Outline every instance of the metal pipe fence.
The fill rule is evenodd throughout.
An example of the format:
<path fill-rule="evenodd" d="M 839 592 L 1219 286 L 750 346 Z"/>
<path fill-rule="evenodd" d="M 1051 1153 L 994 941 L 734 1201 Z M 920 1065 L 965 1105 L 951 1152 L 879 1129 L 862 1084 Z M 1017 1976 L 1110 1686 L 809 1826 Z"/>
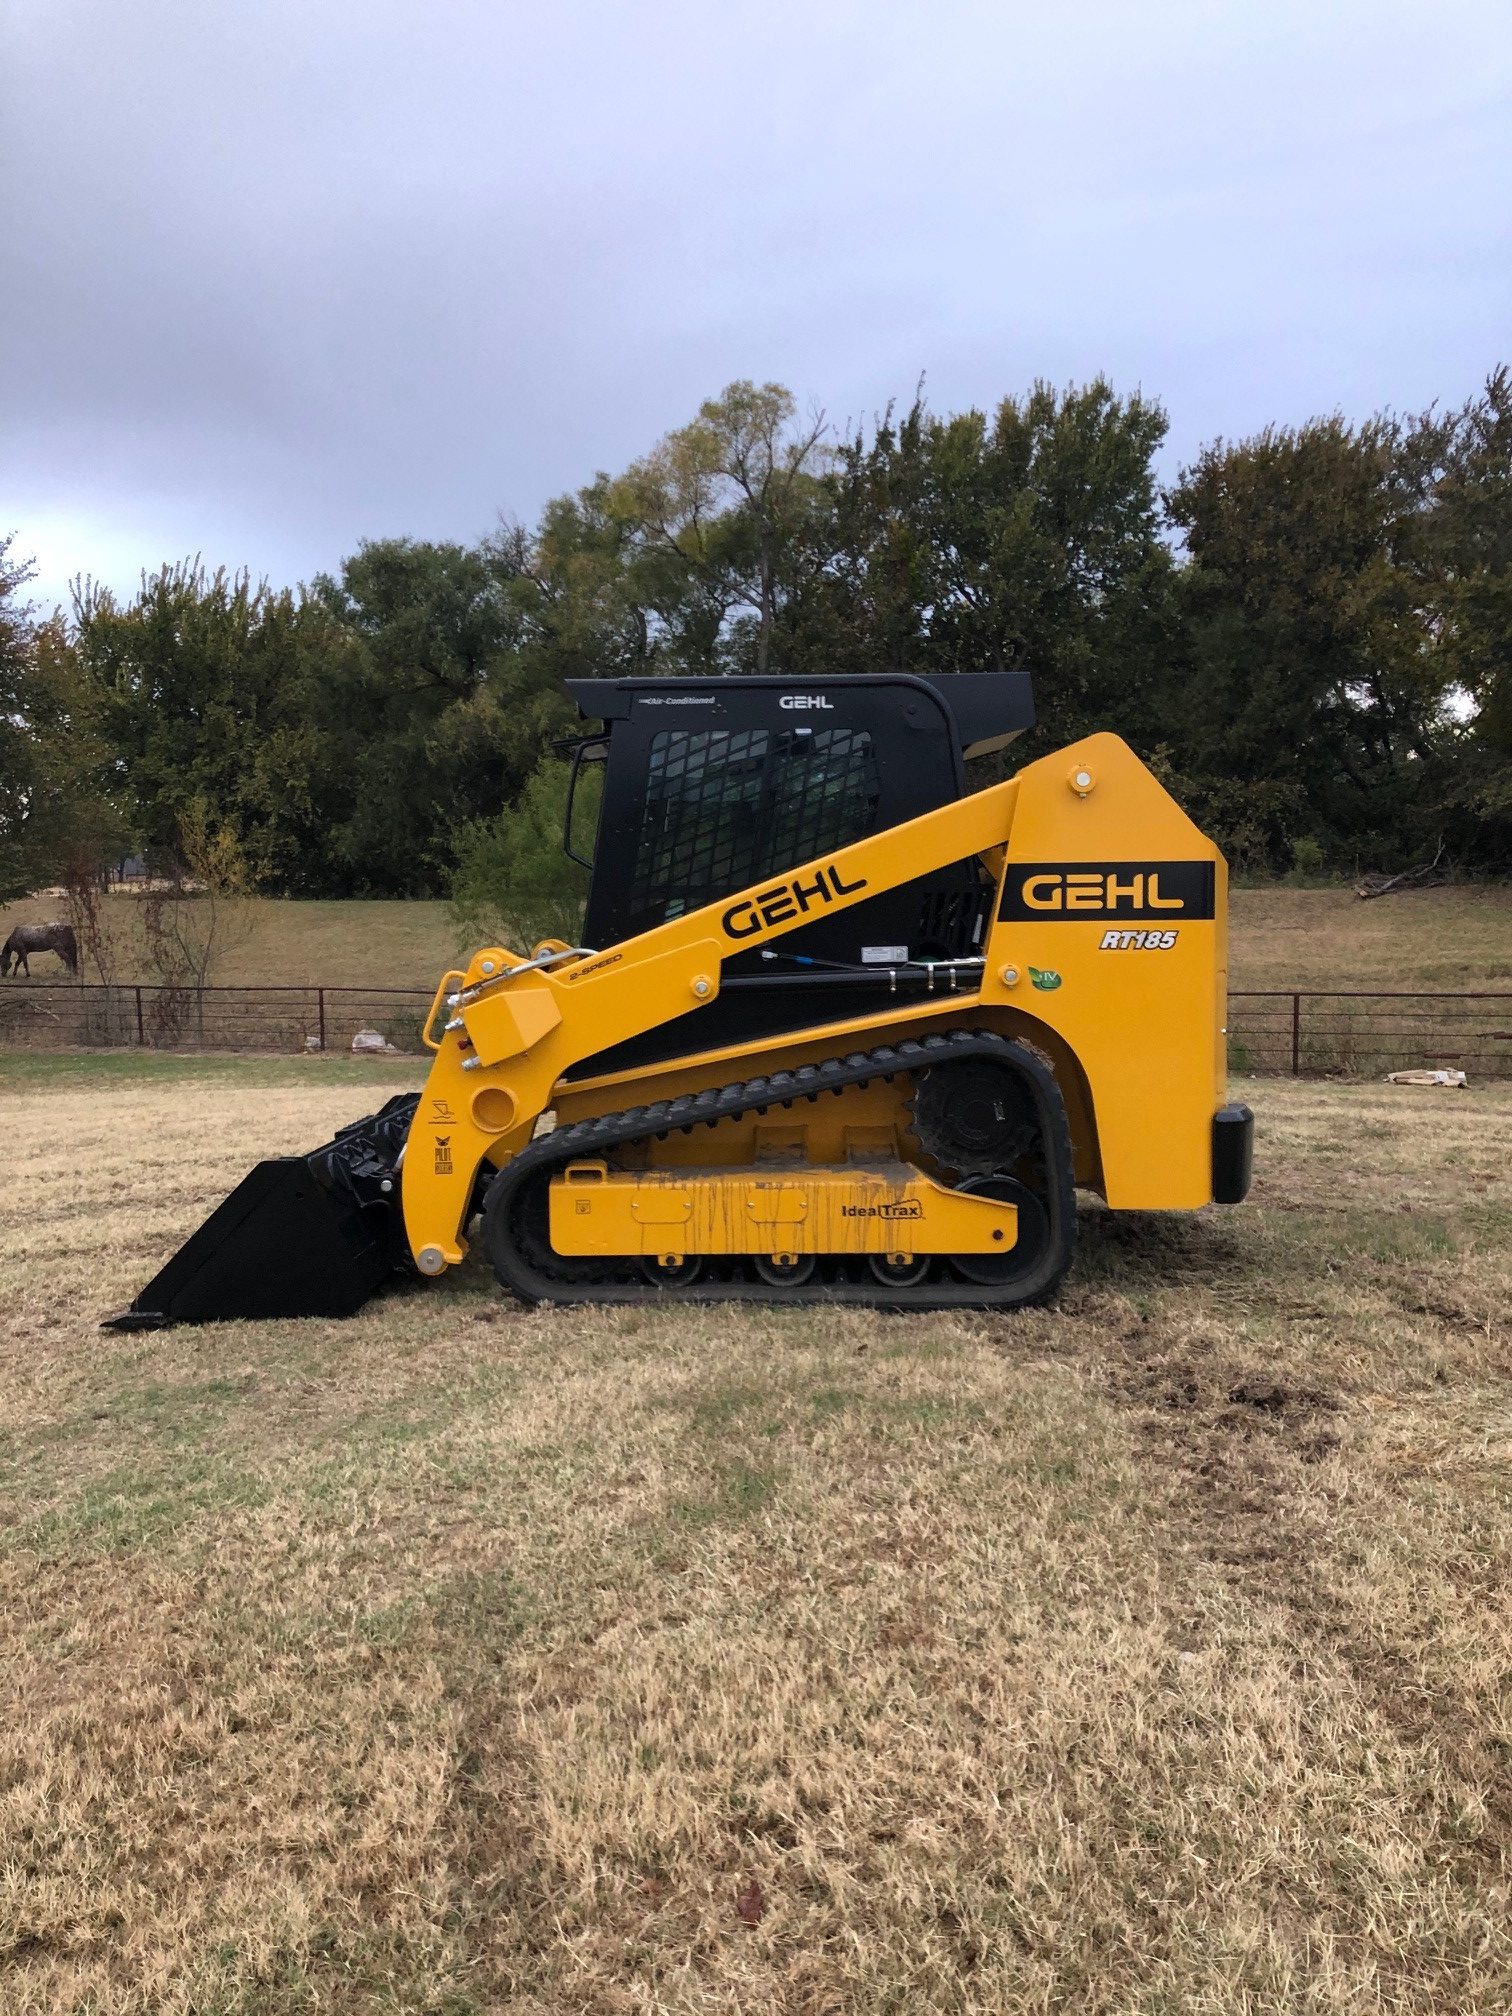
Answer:
<path fill-rule="evenodd" d="M 1272 1075 L 1364 1077 L 1410 1068 L 1457 1068 L 1482 1079 L 1512 1079 L 1512 992 L 1445 993 L 1349 990 L 1263 990 L 1229 994 L 1229 1057 L 1232 1070 Z"/>
<path fill-rule="evenodd" d="M 0 986 L 0 1048 L 42 1050 L 115 1048 L 259 1053 L 348 1050 L 359 1029 L 376 1029 L 398 1052 L 422 1054 L 421 1032 L 433 995 L 419 989 L 330 986 L 214 986 L 198 989 L 154 985 L 12 981 Z M 1481 1078 L 1512 1079 L 1512 991 L 1467 993 L 1289 990 L 1231 992 L 1229 1054 L 1234 1071 L 1301 1076 L 1371 1076 L 1402 1068 L 1452 1066 Z"/>
<path fill-rule="evenodd" d="M 377 1030 L 395 1050 L 421 1054 L 421 1031 L 433 997 L 431 990 L 313 986 L 218 986 L 179 988 L 143 983 L 48 982 L 13 982 L 0 987 L 0 1048 L 41 1050 L 136 1047 L 169 1051 L 255 1052 L 268 1053 L 349 1049 L 358 1030 Z"/>

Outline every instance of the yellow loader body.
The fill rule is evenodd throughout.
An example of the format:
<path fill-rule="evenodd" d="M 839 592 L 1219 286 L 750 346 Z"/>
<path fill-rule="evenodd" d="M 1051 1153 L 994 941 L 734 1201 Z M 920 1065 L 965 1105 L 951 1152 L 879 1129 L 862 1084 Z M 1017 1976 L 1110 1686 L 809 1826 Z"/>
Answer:
<path fill-rule="evenodd" d="M 1076 1186 L 1098 1193 L 1113 1210 L 1188 1210 L 1243 1198 L 1250 1178 L 1251 1116 L 1226 1099 L 1227 874 L 1222 856 L 1121 739 L 1098 733 L 972 793 L 921 782 L 940 708 L 960 781 L 950 713 L 924 682 L 901 677 L 790 694 L 773 682 L 589 682 L 594 711 L 618 723 L 644 787 L 601 814 L 595 873 L 621 877 L 620 917 L 645 922 L 597 950 L 550 940 L 529 953 L 489 946 L 440 982 L 424 1034 L 432 1058 L 423 1091 L 302 1160 L 261 1165 L 120 1320 L 138 1322 L 356 1307 L 395 1258 L 432 1279 L 461 1264 L 480 1235 L 502 1284 L 528 1300 L 628 1302 L 663 1293 L 706 1301 L 803 1295 L 897 1307 L 1016 1306 L 1051 1294 L 1072 1258 Z M 321 1238 L 272 1274 L 257 1264 L 272 1233 L 311 1206 Z M 1009 675 L 934 683 L 984 721 Z M 961 726 L 965 754 L 1007 741 Z M 845 706 L 854 717 L 830 727 L 807 719 Z M 887 808 L 922 800 L 928 809 L 888 822 Z M 828 836 L 832 843 L 792 860 L 785 849 Z"/>
<path fill-rule="evenodd" d="M 751 1062 L 748 1049 L 696 1050 L 658 1068 L 566 1081 L 564 1073 L 636 1032 L 713 1002 L 729 951 L 776 941 L 822 908 L 836 910 L 931 864 L 975 856 L 990 863 L 997 891 L 979 975 L 968 988 L 943 969 L 933 999 L 817 1027 L 761 1049 L 762 1072 L 792 1071 L 829 1054 L 919 1037 L 966 1022 L 1042 1052 L 1057 1080 L 1068 1113 L 1077 1180 L 1118 1209 L 1195 1209 L 1214 1199 L 1213 1122 L 1225 1091 L 1226 871 L 1222 857 L 1120 739 L 1099 734 L 1026 767 L 1018 776 L 630 940 L 607 953 L 538 966 L 503 947 L 488 948 L 444 982 L 433 1011 L 435 1055 L 409 1144 L 403 1187 L 407 1239 L 422 1271 L 439 1274 L 467 1253 L 464 1219 L 480 1162 L 502 1166 L 528 1143 L 544 1113 L 577 1122 L 625 1105 L 686 1096 Z M 789 1146 L 818 1166 L 848 1152 L 824 1108 L 785 1115 Z M 552 1239 L 566 1255 L 600 1253 L 600 1218 L 552 1202 Z M 705 1167 L 708 1140 L 672 1132 L 644 1151 L 656 1170 Z M 724 1147 L 733 1163 L 759 1167 L 756 1122 L 727 1121 Z M 877 1251 L 861 1218 L 837 1223 L 835 1251 Z M 906 1132 L 906 1090 L 899 1085 L 881 1122 L 896 1137 Z"/>

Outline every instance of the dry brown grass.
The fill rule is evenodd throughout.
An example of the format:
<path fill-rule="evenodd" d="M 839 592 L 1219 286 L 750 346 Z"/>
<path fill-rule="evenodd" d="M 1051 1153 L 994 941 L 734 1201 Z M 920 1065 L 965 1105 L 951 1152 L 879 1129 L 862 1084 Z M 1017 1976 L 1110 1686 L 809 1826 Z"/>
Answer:
<path fill-rule="evenodd" d="M 302 1144 L 373 1102 L 377 1072 L 335 1063 L 128 1067 L 83 1058 L 13 1066 L 1 1083 L 5 1172 L 0 1728 L 0 2007 L 33 2012 L 870 2012 L 1489 2012 L 1512 2000 L 1508 1915 L 1512 1203 L 1505 1149 L 1512 1093 L 1258 1085 L 1262 1174 L 1253 1206 L 1191 1220 L 1088 1220 L 1079 1270 L 1058 1308 L 1013 1319 L 786 1313 L 533 1315 L 500 1301 L 480 1273 L 375 1305 L 358 1320 L 104 1337 L 95 1330 L 256 1151 Z"/>
<path fill-rule="evenodd" d="M 1233 893 L 1231 983 L 1235 989 L 1372 987 L 1440 990 L 1512 987 L 1512 886 L 1490 883 L 1445 890 L 1406 893 L 1368 903 L 1357 902 L 1350 889 L 1239 889 Z M 251 934 L 225 958 L 213 977 L 220 983 L 431 987 L 461 950 L 445 904 L 437 902 L 348 902 L 256 901 L 250 905 Z M 110 913 L 124 918 L 118 979 L 150 981 L 135 897 L 113 898 Z M 0 939 L 18 922 L 58 915 L 57 901 L 34 899 L 0 909 Z M 64 977 L 54 960 L 40 957 L 33 971 L 36 979 Z"/>
<path fill-rule="evenodd" d="M 1236 989 L 1366 989 L 1446 991 L 1512 990 L 1512 885 L 1484 883 L 1436 890 L 1409 891 L 1361 903 L 1349 888 L 1301 889 L 1288 888 L 1240 889 L 1232 896 L 1230 985 Z"/>

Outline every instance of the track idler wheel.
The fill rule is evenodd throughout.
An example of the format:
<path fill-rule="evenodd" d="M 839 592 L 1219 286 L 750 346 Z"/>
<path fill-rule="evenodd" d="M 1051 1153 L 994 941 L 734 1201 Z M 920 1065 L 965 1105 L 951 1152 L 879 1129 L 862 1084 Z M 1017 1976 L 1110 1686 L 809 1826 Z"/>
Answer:
<path fill-rule="evenodd" d="M 989 1253 L 952 1256 L 952 1264 L 964 1279 L 979 1286 L 1004 1287 L 1039 1264 L 1048 1244 L 1050 1232 L 1048 1215 L 1040 1198 L 1018 1179 L 1000 1173 L 972 1177 L 958 1186 L 962 1192 L 982 1195 L 1016 1206 L 1018 1213 L 1018 1236 L 1014 1245 L 1000 1256 Z"/>

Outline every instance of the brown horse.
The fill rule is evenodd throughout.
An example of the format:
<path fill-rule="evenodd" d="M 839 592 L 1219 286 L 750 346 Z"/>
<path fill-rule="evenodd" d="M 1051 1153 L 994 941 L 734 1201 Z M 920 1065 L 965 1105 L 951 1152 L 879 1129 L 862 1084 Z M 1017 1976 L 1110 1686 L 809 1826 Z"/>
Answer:
<path fill-rule="evenodd" d="M 73 927 L 61 920 L 44 923 L 19 925 L 15 928 L 0 949 L 0 977 L 8 977 L 13 963 L 18 978 L 23 972 L 30 979 L 29 954 L 37 952 L 53 952 L 61 959 L 70 974 L 76 975 L 78 970 L 77 943 Z"/>

